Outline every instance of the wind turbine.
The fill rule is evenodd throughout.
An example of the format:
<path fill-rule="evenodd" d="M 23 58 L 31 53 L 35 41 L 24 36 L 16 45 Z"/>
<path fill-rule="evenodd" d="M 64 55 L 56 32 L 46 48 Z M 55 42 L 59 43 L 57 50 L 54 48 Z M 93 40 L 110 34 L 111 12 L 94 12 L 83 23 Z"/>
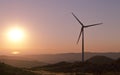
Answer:
<path fill-rule="evenodd" d="M 99 23 L 90 25 L 85 26 L 75 15 L 73 12 L 72 14 L 77 21 L 79 22 L 82 27 L 80 31 L 79 36 L 77 40 L 77 44 L 78 44 L 81 36 L 82 34 L 82 62 L 84 62 L 84 29 L 90 27 L 102 24 L 103 23 Z"/>

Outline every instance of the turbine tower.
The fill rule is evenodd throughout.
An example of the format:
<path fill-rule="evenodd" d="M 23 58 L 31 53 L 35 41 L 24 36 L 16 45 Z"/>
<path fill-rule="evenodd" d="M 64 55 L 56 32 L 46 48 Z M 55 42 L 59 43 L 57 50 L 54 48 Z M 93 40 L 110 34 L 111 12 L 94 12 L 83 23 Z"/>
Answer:
<path fill-rule="evenodd" d="M 82 26 L 77 40 L 77 44 L 78 44 L 81 36 L 82 34 L 82 62 L 84 62 L 84 29 L 89 27 L 99 25 L 103 23 L 99 23 L 90 25 L 85 26 L 75 15 L 73 12 L 72 14 L 74 17 L 80 24 Z"/>

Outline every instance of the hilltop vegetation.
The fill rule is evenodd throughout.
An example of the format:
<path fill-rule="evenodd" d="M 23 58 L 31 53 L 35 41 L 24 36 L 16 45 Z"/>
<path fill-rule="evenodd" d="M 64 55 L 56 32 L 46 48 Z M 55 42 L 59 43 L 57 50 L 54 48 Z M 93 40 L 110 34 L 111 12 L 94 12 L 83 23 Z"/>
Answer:
<path fill-rule="evenodd" d="M 38 75 L 34 73 L 26 70 L 14 67 L 8 65 L 1 62 L 0 63 L 0 75 Z"/>

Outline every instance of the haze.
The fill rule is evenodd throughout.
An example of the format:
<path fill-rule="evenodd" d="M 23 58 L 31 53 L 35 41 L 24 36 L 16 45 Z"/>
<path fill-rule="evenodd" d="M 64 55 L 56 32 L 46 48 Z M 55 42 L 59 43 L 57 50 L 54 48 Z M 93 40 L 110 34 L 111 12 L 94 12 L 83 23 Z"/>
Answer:
<path fill-rule="evenodd" d="M 120 8 L 120 1 L 118 0 L 0 0 L 0 55 L 5 54 L 10 54 L 15 51 L 20 52 L 20 54 L 45 54 L 64 53 L 68 53 L 72 52 L 76 53 L 81 52 L 81 38 L 78 46 L 76 43 L 79 33 L 81 27 L 71 14 L 71 12 L 74 12 L 79 19 L 86 25 L 102 22 L 104 24 L 99 26 L 89 28 L 85 30 L 85 51 L 88 52 L 120 52 L 120 46 L 119 48 L 120 42 L 120 33 L 119 35 L 120 29 L 120 14 L 119 16 L 120 11 L 119 6 Z M 20 42 L 10 42 L 5 38 L 7 38 L 5 35 L 6 31 L 12 27 L 16 26 L 16 25 L 23 29 L 27 37 L 24 40 Z"/>

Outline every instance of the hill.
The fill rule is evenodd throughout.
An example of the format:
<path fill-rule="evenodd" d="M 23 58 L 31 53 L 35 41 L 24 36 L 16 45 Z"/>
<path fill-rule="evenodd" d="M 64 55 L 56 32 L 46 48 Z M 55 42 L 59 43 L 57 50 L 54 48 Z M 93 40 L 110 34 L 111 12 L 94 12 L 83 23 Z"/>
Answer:
<path fill-rule="evenodd" d="M 26 70 L 14 67 L 8 65 L 0 62 L 0 74 L 3 75 L 38 75 L 34 73 Z"/>
<path fill-rule="evenodd" d="M 73 63 L 67 62 L 61 62 L 53 64 L 45 65 L 46 66 L 34 67 L 30 69 L 36 71 L 46 70 L 44 71 L 57 72 L 72 73 L 76 72 L 83 73 L 93 73 L 97 75 L 97 74 L 101 75 L 101 73 L 105 73 L 104 75 L 108 75 L 106 73 L 111 73 L 113 75 L 119 75 L 120 73 L 120 59 L 114 60 L 111 59 L 107 57 L 103 56 L 95 56 L 89 59 L 83 63 L 81 62 L 71 62 Z M 98 61 L 99 62 L 94 62 L 94 61 Z M 92 62 L 89 62 L 90 61 Z"/>
<path fill-rule="evenodd" d="M 108 57 L 104 56 L 95 56 L 90 58 L 86 61 L 88 62 L 96 64 L 105 64 L 108 63 L 106 64 L 114 62 L 114 60 Z"/>
<path fill-rule="evenodd" d="M 1 60 L 1 61 L 12 66 L 22 68 L 29 68 L 39 66 L 45 65 L 47 64 L 37 61 L 32 60 L 34 61 L 30 60 L 32 61 L 29 60 L 24 60 L 10 59 L 5 59 Z"/>

